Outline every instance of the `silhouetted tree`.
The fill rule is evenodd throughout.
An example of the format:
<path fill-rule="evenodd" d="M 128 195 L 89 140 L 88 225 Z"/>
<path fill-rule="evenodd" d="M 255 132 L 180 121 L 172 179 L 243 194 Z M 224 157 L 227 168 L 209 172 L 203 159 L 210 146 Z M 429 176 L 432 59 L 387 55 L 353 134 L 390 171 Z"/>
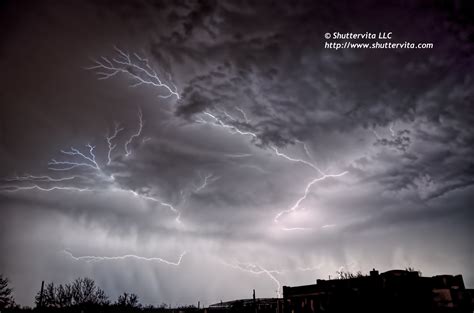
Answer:
<path fill-rule="evenodd" d="M 54 283 L 50 282 L 52 283 L 47 284 L 43 294 L 43 302 L 44 306 L 49 307 L 56 307 L 57 303 L 56 299 L 56 295 Z"/>
<path fill-rule="evenodd" d="M 138 308 L 141 306 L 138 301 L 138 297 L 137 295 L 133 293 L 129 294 L 125 292 L 123 294 L 119 296 L 117 300 L 116 305 L 126 307 Z"/>
<path fill-rule="evenodd" d="M 348 279 L 362 277 L 364 276 L 361 271 L 359 271 L 356 273 L 352 273 L 348 271 L 340 270 L 342 271 L 336 271 L 338 280 L 339 279 Z"/>
<path fill-rule="evenodd" d="M 72 306 L 73 302 L 72 288 L 70 284 L 65 284 L 64 286 L 60 284 L 58 288 L 56 290 L 56 301 L 59 307 L 63 308 L 64 307 L 68 307 Z"/>
<path fill-rule="evenodd" d="M 109 304 L 108 298 L 103 290 L 96 286 L 95 281 L 89 278 L 77 278 L 73 283 L 71 287 L 72 295 L 72 299 L 74 304 L 97 304 L 102 305 Z"/>
<path fill-rule="evenodd" d="M 422 276 L 422 272 L 418 270 L 414 269 L 416 268 L 410 267 L 405 268 L 406 271 L 411 272 L 416 272 L 420 275 L 418 276 Z"/>
<path fill-rule="evenodd" d="M 58 303 L 56 295 L 56 288 L 52 282 L 46 285 L 43 291 L 42 299 L 43 297 L 42 303 L 43 307 L 47 307 L 49 308 L 58 306 Z M 35 302 L 37 306 L 39 306 L 41 295 L 41 291 L 40 289 L 35 297 Z"/>
<path fill-rule="evenodd" d="M 62 308 L 77 305 L 104 305 L 109 304 L 108 297 L 102 289 L 96 286 L 95 282 L 89 278 L 78 278 L 71 284 L 60 285 L 55 288 L 54 283 L 48 283 L 43 292 L 43 307 L 47 307 L 51 308 L 55 307 Z M 39 291 L 35 298 L 36 305 L 39 305 L 41 295 L 41 291 Z"/>
<path fill-rule="evenodd" d="M 12 295 L 12 288 L 9 287 L 9 280 L 1 274 L 0 275 L 0 310 L 10 307 L 12 307 L 16 304 Z"/>

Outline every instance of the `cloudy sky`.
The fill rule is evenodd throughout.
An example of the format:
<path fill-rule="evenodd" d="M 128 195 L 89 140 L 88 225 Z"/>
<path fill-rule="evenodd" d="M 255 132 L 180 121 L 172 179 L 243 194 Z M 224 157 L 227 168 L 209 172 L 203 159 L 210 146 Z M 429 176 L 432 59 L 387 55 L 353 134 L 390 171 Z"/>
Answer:
<path fill-rule="evenodd" d="M 283 285 L 310 284 L 344 269 L 351 272 L 413 267 L 422 271 L 424 275 L 463 274 L 466 286 L 474 287 L 473 215 L 474 191 L 473 25 L 466 1 L 437 1 L 429 6 L 420 1 L 358 2 L 358 6 L 327 1 L 101 1 L 76 2 L 50 1 L 6 1 L 1 4 L 0 88 L 0 272 L 10 278 L 17 303 L 31 306 L 42 280 L 64 284 L 84 275 L 93 278 L 114 300 L 121 292 L 136 292 L 144 304 L 210 304 L 223 300 L 250 297 L 253 288 L 259 297 L 275 297 Z M 325 49 L 325 38 L 324 33 L 392 32 L 391 42 L 433 43 L 433 49 Z"/>

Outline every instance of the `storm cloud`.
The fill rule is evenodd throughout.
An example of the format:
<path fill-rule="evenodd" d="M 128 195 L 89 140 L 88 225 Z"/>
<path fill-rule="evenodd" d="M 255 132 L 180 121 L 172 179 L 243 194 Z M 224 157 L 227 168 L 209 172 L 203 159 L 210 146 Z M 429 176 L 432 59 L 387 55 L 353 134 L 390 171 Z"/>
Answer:
<path fill-rule="evenodd" d="M 0 48 L 1 90 L 0 138 L 1 272 L 10 278 L 18 303 L 31 305 L 42 280 L 66 283 L 80 276 L 91 276 L 113 299 L 123 291 L 136 292 L 144 303 L 205 304 L 248 296 L 253 288 L 260 297 L 273 297 L 279 286 L 268 275 L 242 271 L 238 264 L 250 263 L 262 268 L 281 271 L 276 277 L 281 285 L 309 284 L 342 268 L 352 271 L 414 267 L 427 275 L 461 273 L 469 287 L 474 284 L 472 265 L 474 154 L 473 26 L 467 1 L 425 3 L 390 1 L 385 2 L 273 1 L 87 1 L 80 5 L 55 1 L 43 3 L 10 1 L 1 6 L 3 44 Z M 394 42 L 431 42 L 434 49 L 325 49 L 325 33 L 392 32 Z M 132 87 L 135 81 L 125 72 L 101 80 L 101 70 L 89 69 L 98 61 L 118 59 L 123 51 L 142 65 L 147 63 L 168 86 L 175 87 L 180 99 L 163 88 L 147 84 Z M 177 262 L 181 252 L 186 252 L 179 265 L 129 258 L 87 262 L 80 256 L 116 257 L 130 254 Z M 80 161 L 89 164 L 70 168 L 68 162 Z"/>

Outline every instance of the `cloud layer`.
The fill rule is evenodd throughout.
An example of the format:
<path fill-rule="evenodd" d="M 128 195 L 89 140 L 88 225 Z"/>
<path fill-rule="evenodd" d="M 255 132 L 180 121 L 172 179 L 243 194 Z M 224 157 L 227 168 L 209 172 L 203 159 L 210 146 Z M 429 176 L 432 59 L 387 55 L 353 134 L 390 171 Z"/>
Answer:
<path fill-rule="evenodd" d="M 1 247 L 0 271 L 11 278 L 18 302 L 30 305 L 42 280 L 66 283 L 79 276 L 89 275 L 114 298 L 125 290 L 140 294 L 144 303 L 213 303 L 222 300 L 250 296 L 250 290 L 256 288 L 258 296 L 277 296 L 278 285 L 308 284 L 333 274 L 342 267 L 350 271 L 415 267 L 427 274 L 462 273 L 468 286 L 473 285 L 472 212 L 474 117 L 472 106 L 473 28 L 460 1 L 457 8 L 416 4 L 353 5 L 305 1 L 282 3 L 236 1 L 167 3 L 137 1 L 125 4 L 91 0 L 84 7 L 50 2 L 42 8 L 32 3 L 7 3 L 2 13 L 6 44 L 0 48 L 2 76 L 0 131 L 0 155 Z M 132 87 L 131 75 L 120 73 L 106 80 L 97 80 L 97 71 L 85 69 L 101 58 L 118 58 L 114 46 L 146 59 L 165 83 L 176 86 L 181 97 L 161 98 L 168 90 L 150 85 Z M 393 32 L 395 41 L 434 42 L 433 50 L 324 50 L 324 33 L 331 32 Z M 61 172 L 47 167 L 53 158 L 57 162 L 81 162 L 98 166 L 79 166 Z M 116 256 L 133 255 L 176 262 L 183 251 L 187 252 L 179 265 L 133 258 L 109 259 Z M 78 256 L 106 256 L 110 258 L 90 263 Z M 70 151 L 78 151 L 90 159 L 88 144 L 94 147 L 94 162 Z M 275 280 L 259 269 L 278 270 Z M 122 130 L 107 143 L 117 124 Z M 141 132 L 138 114 L 143 113 Z"/>

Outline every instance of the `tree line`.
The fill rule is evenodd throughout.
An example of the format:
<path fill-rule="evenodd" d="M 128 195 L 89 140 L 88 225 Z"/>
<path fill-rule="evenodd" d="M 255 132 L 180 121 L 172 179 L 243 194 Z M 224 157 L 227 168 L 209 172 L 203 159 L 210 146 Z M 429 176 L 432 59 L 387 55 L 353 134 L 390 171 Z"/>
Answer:
<path fill-rule="evenodd" d="M 51 282 L 47 284 L 43 290 L 39 290 L 35 298 L 35 303 L 37 307 L 56 308 L 63 308 L 81 305 L 109 305 L 110 303 L 109 299 L 105 292 L 95 284 L 95 281 L 89 278 L 78 278 L 70 284 L 60 284 L 56 286 Z"/>
<path fill-rule="evenodd" d="M 163 311 L 169 309 L 165 303 L 157 307 L 151 306 L 143 306 L 139 301 L 139 297 L 133 293 L 126 293 L 120 294 L 115 302 L 111 302 L 109 298 L 103 290 L 91 278 L 76 278 L 72 283 L 60 284 L 56 285 L 52 282 L 47 283 L 42 289 L 38 291 L 35 297 L 35 303 L 36 309 L 47 311 L 88 312 L 96 312 L 139 311 L 143 312 L 152 311 Z M 12 294 L 13 289 L 9 285 L 9 280 L 0 273 L 0 313 L 7 311 L 21 311 L 32 310 L 29 308 L 21 308 L 16 304 Z M 195 310 L 196 306 L 184 306 L 179 309 Z"/>
<path fill-rule="evenodd" d="M 9 280 L 1 274 L 0 275 L 0 311 L 1 311 L 6 308 L 13 307 L 15 306 L 15 301 L 12 295 L 12 288 L 9 287 Z"/>

